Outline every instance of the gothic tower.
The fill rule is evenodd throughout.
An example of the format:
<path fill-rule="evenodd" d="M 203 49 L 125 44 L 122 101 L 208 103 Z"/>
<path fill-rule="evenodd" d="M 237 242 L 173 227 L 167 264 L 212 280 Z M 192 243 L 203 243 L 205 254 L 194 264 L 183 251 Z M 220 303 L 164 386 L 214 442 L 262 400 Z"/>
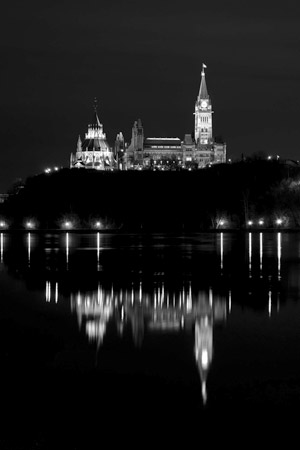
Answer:
<path fill-rule="evenodd" d="M 143 149 L 144 137 L 144 133 L 142 124 L 141 119 L 137 119 L 139 120 L 135 121 L 132 129 L 132 142 L 135 150 L 138 151 L 142 151 Z"/>
<path fill-rule="evenodd" d="M 205 76 L 205 71 L 206 65 L 202 64 L 201 80 L 199 92 L 195 105 L 195 140 L 196 144 L 204 145 L 208 145 L 212 143 L 213 139 L 212 128 L 212 107 L 210 98 L 208 94 Z"/>

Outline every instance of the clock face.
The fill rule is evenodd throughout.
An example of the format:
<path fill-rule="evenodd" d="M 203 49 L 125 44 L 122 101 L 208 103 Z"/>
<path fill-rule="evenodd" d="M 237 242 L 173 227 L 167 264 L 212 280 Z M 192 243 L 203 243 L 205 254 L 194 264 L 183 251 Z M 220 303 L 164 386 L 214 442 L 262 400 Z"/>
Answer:
<path fill-rule="evenodd" d="M 207 106 L 207 102 L 206 101 L 202 101 L 201 103 L 201 107 L 206 108 Z"/>

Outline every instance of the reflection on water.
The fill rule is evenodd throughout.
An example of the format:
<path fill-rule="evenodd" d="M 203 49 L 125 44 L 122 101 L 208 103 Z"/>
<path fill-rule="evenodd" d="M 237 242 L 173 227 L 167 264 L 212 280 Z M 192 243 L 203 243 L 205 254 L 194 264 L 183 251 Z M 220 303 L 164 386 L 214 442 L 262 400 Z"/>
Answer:
<path fill-rule="evenodd" d="M 109 321 L 113 320 L 121 336 L 124 329 L 128 324 L 131 326 L 132 334 L 135 345 L 141 347 L 145 331 L 166 333 L 194 330 L 194 340 L 195 358 L 201 379 L 203 398 L 206 402 L 206 378 L 212 359 L 213 326 L 215 322 L 224 321 L 226 317 L 226 299 L 218 296 L 214 296 L 212 289 L 208 293 L 200 292 L 192 294 L 191 286 L 186 290 L 184 286 L 182 290 L 170 296 L 169 292 L 165 292 L 164 285 L 157 286 L 153 292 L 143 292 L 141 283 L 138 289 L 114 291 L 113 287 L 109 290 L 102 289 L 99 284 L 97 291 L 71 294 L 71 311 L 76 311 L 79 328 L 83 328 L 90 341 L 96 341 L 98 349 L 103 341 Z M 49 295 L 46 290 L 46 301 L 49 301 Z"/>
<path fill-rule="evenodd" d="M 16 278 L 25 280 L 24 297 L 33 289 L 37 289 L 48 311 L 54 306 L 58 310 L 67 304 L 72 320 L 77 319 L 76 329 L 95 352 L 97 362 L 101 361 L 101 351 L 113 337 L 120 343 L 130 334 L 135 347 L 141 350 L 151 337 L 159 338 L 162 343 L 167 335 L 170 339 L 170 347 L 179 338 L 189 343 L 188 350 L 196 373 L 203 404 L 209 404 L 211 379 L 214 365 L 215 351 L 219 341 L 215 339 L 216 332 L 225 336 L 235 311 L 253 309 L 270 319 L 279 314 L 282 291 L 288 287 L 297 297 L 300 292 L 298 272 L 297 246 L 292 242 L 293 237 L 280 232 L 272 234 L 248 232 L 240 238 L 225 233 L 202 235 L 190 238 L 169 238 L 162 236 L 147 237 L 133 236 L 114 236 L 97 233 L 85 235 L 67 232 L 62 234 L 41 236 L 29 231 L 21 237 L 0 233 L 0 251 L 1 263 L 7 270 L 12 279 Z M 282 262 L 282 248 L 284 257 Z"/>

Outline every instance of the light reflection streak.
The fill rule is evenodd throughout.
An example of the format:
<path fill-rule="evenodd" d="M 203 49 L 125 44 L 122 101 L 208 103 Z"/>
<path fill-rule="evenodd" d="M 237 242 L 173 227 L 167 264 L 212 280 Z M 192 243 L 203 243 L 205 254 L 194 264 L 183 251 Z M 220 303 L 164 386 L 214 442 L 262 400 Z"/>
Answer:
<path fill-rule="evenodd" d="M 58 284 L 56 281 L 55 288 L 55 303 L 59 302 L 58 301 Z"/>
<path fill-rule="evenodd" d="M 51 298 L 51 285 L 50 281 L 46 281 L 46 302 L 50 302 Z"/>
<path fill-rule="evenodd" d="M 223 233 L 221 233 L 220 236 L 220 255 L 221 259 L 220 264 L 222 270 L 223 268 Z"/>
<path fill-rule="evenodd" d="M 213 304 L 213 292 L 211 288 L 209 290 L 209 304 L 211 308 Z"/>
<path fill-rule="evenodd" d="M 252 234 L 250 231 L 249 236 L 249 245 L 248 243 L 249 251 L 249 275 L 250 279 L 252 277 L 251 272 L 252 256 Z"/>
<path fill-rule="evenodd" d="M 262 279 L 262 275 L 263 259 L 263 233 L 261 233 L 259 234 L 260 242 L 260 276 Z"/>
<path fill-rule="evenodd" d="M 97 269 L 99 272 L 100 268 L 100 263 L 99 265 L 100 257 L 100 234 L 101 233 L 97 232 Z"/>
<path fill-rule="evenodd" d="M 229 290 L 229 307 L 228 305 L 229 314 L 231 312 L 232 306 L 231 294 L 231 290 Z"/>
<path fill-rule="evenodd" d="M 66 236 L 66 261 L 67 269 L 68 271 L 69 257 L 69 234 L 67 231 Z"/>
<path fill-rule="evenodd" d="M 1 263 L 3 263 L 3 244 L 4 240 L 3 237 L 3 233 L 1 233 L 0 238 L 0 253 Z"/>
<path fill-rule="evenodd" d="M 271 317 L 272 307 L 272 297 L 271 299 L 272 294 L 270 290 L 269 292 L 268 305 L 268 311 L 269 317 Z"/>
<path fill-rule="evenodd" d="M 29 232 L 27 236 L 28 252 L 28 266 L 30 267 L 31 251 L 31 233 Z"/>
<path fill-rule="evenodd" d="M 281 269 L 281 232 L 278 232 L 277 237 L 277 249 L 278 267 L 278 279 L 280 280 L 281 277 L 280 273 Z"/>

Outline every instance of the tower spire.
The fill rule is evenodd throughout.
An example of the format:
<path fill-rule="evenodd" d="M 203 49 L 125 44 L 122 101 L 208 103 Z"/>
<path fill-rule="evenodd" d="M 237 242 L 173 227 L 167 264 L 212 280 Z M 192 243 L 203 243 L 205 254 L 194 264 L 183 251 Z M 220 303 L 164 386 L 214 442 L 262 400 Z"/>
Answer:
<path fill-rule="evenodd" d="M 94 125 L 101 126 L 101 125 L 98 115 L 98 102 L 97 97 L 94 97 L 93 107 L 94 109 L 94 119 L 93 121 Z"/>
<path fill-rule="evenodd" d="M 94 110 L 96 114 L 97 112 L 98 104 L 97 97 L 94 97 Z"/>
<path fill-rule="evenodd" d="M 198 95 L 199 100 L 208 99 L 209 99 L 205 76 L 205 71 L 204 69 L 208 67 L 203 63 L 202 62 L 201 80 L 199 92 L 199 97 Z"/>

